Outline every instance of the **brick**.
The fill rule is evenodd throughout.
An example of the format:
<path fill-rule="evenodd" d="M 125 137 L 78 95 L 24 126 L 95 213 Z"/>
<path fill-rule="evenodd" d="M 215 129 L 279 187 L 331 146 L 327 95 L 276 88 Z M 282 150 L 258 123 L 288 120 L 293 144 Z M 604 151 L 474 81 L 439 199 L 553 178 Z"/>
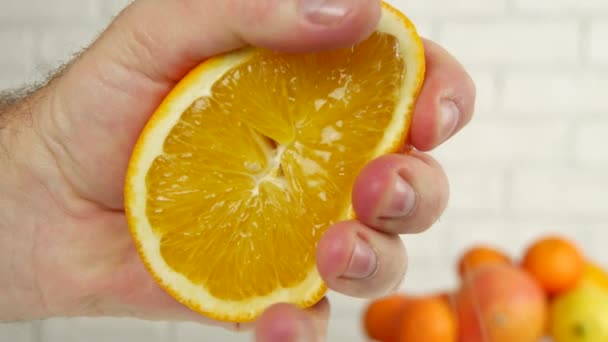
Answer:
<path fill-rule="evenodd" d="M 75 319 L 56 319 L 48 321 L 42 326 L 42 334 L 44 337 L 44 342 L 79 342 L 83 341 L 92 342 L 104 342 L 108 341 L 119 342 L 131 342 L 135 341 L 158 342 L 166 342 L 169 338 L 169 325 L 166 323 L 159 323 L 130 319 L 106 318 L 77 318 Z"/>
<path fill-rule="evenodd" d="M 457 283 L 453 273 L 452 266 L 453 261 L 445 257 L 434 257 L 429 256 L 425 257 L 414 257 L 408 258 L 408 270 L 404 280 L 400 287 L 400 291 L 408 293 L 421 294 L 427 294 L 434 293 L 455 287 Z"/>
<path fill-rule="evenodd" d="M 608 221 L 608 215 L 606 211 L 606 195 L 608 191 L 608 183 L 606 179 L 608 168 L 602 168 L 594 167 L 586 168 L 570 166 L 571 167 L 554 168 L 548 167 L 544 168 L 539 166 L 535 168 L 521 168 L 514 172 L 510 196 L 510 206 L 515 214 L 526 215 L 554 215 L 560 217 L 602 217 Z"/>
<path fill-rule="evenodd" d="M 90 20 L 96 18 L 96 0 L 83 0 L 79 1 L 69 0 L 55 0 L 51 3 L 45 0 L 25 0 L 23 1 L 4 1 L 0 7 L 0 22 L 7 23 L 25 23 L 38 24 L 42 21 L 51 22 L 57 22 L 65 20 L 69 20 L 75 22 L 90 22 Z"/>
<path fill-rule="evenodd" d="M 592 23 L 590 27 L 589 40 L 589 54 L 591 62 L 594 63 L 604 65 L 608 65 L 608 20 L 604 20 L 602 21 L 596 21 Z"/>
<path fill-rule="evenodd" d="M 594 164 L 599 163 L 604 164 L 608 164 L 608 133 L 608 122 L 596 122 L 582 124 L 576 136 L 575 145 L 575 154 L 579 160 L 585 163 Z"/>
<path fill-rule="evenodd" d="M 579 30 L 577 22 L 573 20 L 551 21 L 527 20 L 486 20 L 482 22 L 448 21 L 444 22 L 439 31 L 439 41 L 457 57 L 470 67 L 482 64 L 497 65 L 524 65 L 553 63 L 560 66 L 566 63 L 573 64 L 577 62 L 579 57 Z"/>
<path fill-rule="evenodd" d="M 427 230 L 424 234 L 406 235 L 402 236 L 402 242 L 406 245 L 408 256 L 412 258 L 440 258 L 445 255 L 443 250 L 445 249 L 443 236 L 447 228 L 445 224 L 444 225 L 441 217 L 433 226 L 431 229 Z"/>
<path fill-rule="evenodd" d="M 0 30 L 0 46 L 2 46 L 2 53 L 0 53 L 0 71 L 9 70 L 13 73 L 24 73 L 31 66 L 33 45 L 32 40 L 32 35 L 28 30 L 15 28 L 4 30 Z"/>
<path fill-rule="evenodd" d="M 34 37 L 39 42 L 36 45 L 36 64 L 37 70 L 42 73 L 46 73 L 54 69 L 63 63 L 65 63 L 72 59 L 74 55 L 80 52 L 85 48 L 89 46 L 102 31 L 101 27 L 89 25 L 73 25 L 69 27 L 55 27 L 47 29 Z"/>
<path fill-rule="evenodd" d="M 179 323 L 174 325 L 176 329 L 175 334 L 175 338 L 171 338 L 171 342 L 194 342 L 207 341 L 230 342 L 237 342 L 253 340 L 253 336 L 251 332 L 245 333 L 232 332 L 223 328 L 207 326 L 195 323 Z"/>
<path fill-rule="evenodd" d="M 116 15 L 129 4 L 133 1 L 131 0 L 104 0 L 102 3 L 102 7 L 103 15 L 107 17 L 109 19 Z"/>
<path fill-rule="evenodd" d="M 545 72 L 524 71 L 520 72 L 510 72 L 505 76 L 504 95 L 504 107 L 508 112 L 523 113 L 527 115 L 542 115 L 554 117 L 558 115 L 579 117 L 590 112 L 595 113 L 605 113 L 608 109 L 608 101 L 606 101 L 606 89 L 608 89 L 608 75 L 599 71 L 578 72 L 574 71 L 563 71 Z"/>
<path fill-rule="evenodd" d="M 449 164 L 444 167 L 445 171 L 449 178 L 450 188 L 450 196 L 447 211 L 474 214 L 478 212 L 482 212 L 488 214 L 497 214 L 503 211 L 505 205 L 504 201 L 505 195 L 505 173 L 502 167 L 491 166 L 483 167 L 453 167 Z"/>
<path fill-rule="evenodd" d="M 421 18 L 412 18 L 413 22 L 419 35 L 424 38 L 434 40 L 436 40 L 436 34 L 435 25 L 433 21 L 427 19 Z"/>
<path fill-rule="evenodd" d="M 449 215 L 445 220 L 445 224 L 450 227 L 444 237 L 449 242 L 446 248 L 447 260 L 451 260 L 451 264 L 452 268 L 445 268 L 455 273 L 456 264 L 464 251 L 478 244 L 485 244 L 492 245 L 510 252 L 510 248 L 515 244 L 513 240 L 516 238 L 513 233 L 513 229 L 504 220 L 490 219 L 474 219 L 468 217 Z"/>
<path fill-rule="evenodd" d="M 398 0 L 389 0 L 388 2 L 394 5 L 405 13 L 413 18 L 420 17 L 459 17 L 463 15 L 472 16 L 482 16 L 502 14 L 505 11 L 507 0 L 461 0 L 457 1 L 437 0 L 430 0 L 413 2 Z"/>
<path fill-rule="evenodd" d="M 505 217 L 507 218 L 494 217 L 488 215 L 484 218 L 472 218 L 468 216 L 451 216 L 444 221 L 451 229 L 443 236 L 448 241 L 446 261 L 453 265 L 466 250 L 477 244 L 488 244 L 496 247 L 518 260 L 529 244 L 542 237 L 552 234 L 558 234 L 574 241 L 581 246 L 591 246 L 592 240 L 597 239 L 597 229 L 594 234 L 591 225 L 584 225 L 572 218 L 558 218 L 554 216 L 548 216 L 534 215 L 529 218 Z"/>
<path fill-rule="evenodd" d="M 359 311 L 353 312 L 347 317 L 342 317 L 330 316 L 329 321 L 329 325 L 327 339 L 324 341 L 367 341 L 368 339 L 363 329 L 359 316 L 362 312 Z"/>
<path fill-rule="evenodd" d="M 352 297 L 336 292 L 330 291 L 327 295 L 331 308 L 331 316 L 340 317 L 348 317 L 353 315 L 353 313 L 358 313 L 362 311 L 368 303 L 367 299 L 358 298 Z"/>
<path fill-rule="evenodd" d="M 0 323 L 0 340 L 4 341 L 17 342 L 35 342 L 35 333 L 33 324 L 29 323 Z"/>
<path fill-rule="evenodd" d="M 473 120 L 470 125 L 456 135 L 447 143 L 436 150 L 435 154 L 440 161 L 468 166 L 472 164 L 493 165 L 507 166 L 515 163 L 544 162 L 552 163 L 564 161 L 568 156 L 569 134 L 569 126 L 563 122 L 546 122 L 539 120 L 514 121 L 500 118 L 499 119 Z"/>
<path fill-rule="evenodd" d="M 476 87 L 476 92 L 475 115 L 477 116 L 484 115 L 482 116 L 493 115 L 497 104 L 498 93 L 497 84 L 497 80 L 494 72 L 487 70 L 471 69 L 473 70 L 467 70 L 474 82 Z"/>
<path fill-rule="evenodd" d="M 608 218 L 604 218 L 589 222 L 574 224 L 570 227 L 577 232 L 577 240 L 578 244 L 587 258 L 604 267 L 608 267 L 608 255 L 606 252 L 606 230 L 608 227 Z"/>
<path fill-rule="evenodd" d="M 0 78 L 0 91 L 3 90 L 20 88 L 24 86 L 29 83 L 27 77 L 23 74 L 25 73 L 4 72 Z M 0 68 L 0 70 L 3 69 L 5 68 Z"/>
<path fill-rule="evenodd" d="M 450 226 L 444 215 L 431 227 L 423 233 L 411 235 L 403 235 L 401 238 L 406 247 L 407 253 L 408 270 L 400 287 L 401 290 L 412 293 L 429 293 L 433 291 L 438 291 L 455 285 L 453 276 L 449 270 L 449 263 L 448 256 L 446 252 L 450 241 L 446 237 L 449 233 Z"/>
<path fill-rule="evenodd" d="M 577 13 L 608 13 L 608 3 L 604 0 L 587 0 L 583 1 L 575 0 L 536 0 L 532 1 L 528 0 L 514 0 L 514 4 L 517 9 L 532 13 L 548 13 L 552 14 L 557 13 L 571 16 Z"/>

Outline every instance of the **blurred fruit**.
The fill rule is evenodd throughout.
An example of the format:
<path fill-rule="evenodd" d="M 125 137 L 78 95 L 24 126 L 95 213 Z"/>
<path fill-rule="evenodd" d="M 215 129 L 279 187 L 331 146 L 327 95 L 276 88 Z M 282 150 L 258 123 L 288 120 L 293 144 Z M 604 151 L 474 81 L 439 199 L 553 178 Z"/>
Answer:
<path fill-rule="evenodd" d="M 451 309 L 454 309 L 455 301 L 455 295 L 456 295 L 455 291 L 447 290 L 440 292 L 436 295 L 439 297 L 443 300 L 449 305 Z"/>
<path fill-rule="evenodd" d="M 588 261 L 585 266 L 583 275 L 582 280 L 586 282 L 590 282 L 595 284 L 599 286 L 608 291 L 608 273 L 601 267 L 595 263 Z"/>
<path fill-rule="evenodd" d="M 574 242 L 568 240 L 557 236 L 549 236 L 533 243 L 525 252 L 522 265 L 541 285 L 548 294 L 553 295 L 567 291 L 575 287 L 581 278 L 585 267 L 585 261 L 583 256 Z"/>
<path fill-rule="evenodd" d="M 366 309 L 364 313 L 364 327 L 365 331 L 370 338 L 378 341 L 387 342 L 391 342 L 396 340 L 396 335 L 398 331 L 399 320 L 406 303 L 409 299 L 407 296 L 400 294 L 393 295 L 377 299 L 371 302 Z"/>
<path fill-rule="evenodd" d="M 457 326 L 455 317 L 446 295 L 442 294 L 441 295 L 429 296 L 410 299 L 406 304 L 399 321 L 398 342 L 422 341 L 427 342 L 455 342 L 457 339 Z"/>
<path fill-rule="evenodd" d="M 578 286 L 574 289 L 557 296 L 553 301 L 550 308 L 550 333 L 555 342 L 608 342 L 608 293 L 602 288 L 589 282 Z"/>
<path fill-rule="evenodd" d="M 458 272 L 461 277 L 463 277 L 465 273 L 481 265 L 498 262 L 501 263 L 511 263 L 511 259 L 503 252 L 494 247 L 483 245 L 478 245 L 467 250 L 461 257 L 458 263 Z"/>
<path fill-rule="evenodd" d="M 468 342 L 537 342 L 544 335 L 547 318 L 547 306 L 545 294 L 540 287 L 528 273 L 516 266 L 500 263 L 495 263 L 482 266 L 466 274 L 456 299 L 457 320 L 459 324 L 460 340 Z"/>

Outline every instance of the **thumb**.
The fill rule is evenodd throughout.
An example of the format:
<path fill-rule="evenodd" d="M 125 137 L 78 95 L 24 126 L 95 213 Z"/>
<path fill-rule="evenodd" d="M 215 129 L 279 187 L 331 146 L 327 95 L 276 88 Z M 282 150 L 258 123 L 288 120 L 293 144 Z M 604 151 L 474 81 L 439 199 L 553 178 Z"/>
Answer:
<path fill-rule="evenodd" d="M 50 137 L 48 145 L 56 147 L 53 152 L 61 165 L 68 165 L 64 172 L 82 198 L 93 200 L 109 208 L 122 209 L 122 187 L 131 149 L 150 115 L 175 84 L 190 70 L 207 57 L 248 45 L 253 45 L 283 51 L 309 51 L 353 45 L 371 34 L 380 18 L 381 9 L 379 0 L 136 0 L 121 13 L 89 49 L 67 67 L 53 87 L 53 113 L 46 120 Z"/>
<path fill-rule="evenodd" d="M 121 58 L 126 65 L 155 80 L 165 79 L 175 81 L 202 60 L 210 56 L 246 45 L 253 45 L 278 50 L 294 52 L 312 51 L 353 45 L 372 33 L 380 17 L 380 0 L 178 0 L 174 1 L 138 0 L 126 9 L 118 18 L 108 34 L 106 48 L 110 49 L 106 55 Z M 110 40 L 114 36 L 122 36 L 119 44 Z"/>

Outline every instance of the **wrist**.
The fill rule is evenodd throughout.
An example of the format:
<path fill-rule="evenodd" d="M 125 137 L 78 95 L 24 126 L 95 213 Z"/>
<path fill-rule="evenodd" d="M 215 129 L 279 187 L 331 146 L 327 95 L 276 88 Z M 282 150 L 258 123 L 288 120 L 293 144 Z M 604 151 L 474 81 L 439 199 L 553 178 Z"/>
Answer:
<path fill-rule="evenodd" d="M 39 241 L 37 234 L 44 218 L 39 216 L 41 199 L 44 195 L 39 188 L 39 182 L 32 171 L 33 165 L 39 164 L 40 150 L 33 123 L 33 113 L 38 112 L 42 107 L 39 94 L 30 94 L 26 97 L 17 98 L 13 93 L 14 98 L 3 103 L 7 104 L 0 109 L 0 181 L 1 196 L 0 201 L 0 321 L 28 320 L 45 317 L 48 313 L 36 274 L 37 268 L 34 257 Z"/>
<path fill-rule="evenodd" d="M 80 315 L 97 315 L 106 312 L 107 294 L 115 290 L 108 285 L 114 266 L 127 260 L 131 249 L 125 249 L 131 242 L 127 235 L 95 234 L 95 230 L 79 230 L 83 226 L 106 224 L 110 220 L 123 220 L 121 215 L 104 215 L 98 205 L 83 198 L 72 185 L 73 179 L 66 177 L 66 173 L 74 171 L 68 150 L 71 141 L 63 136 L 60 128 L 66 123 L 58 114 L 65 114 L 65 108 L 62 103 L 55 101 L 60 83 L 56 82 L 13 104 L 3 115 L 4 121 L 0 130 L 0 224 L 0 321 L 29 320 Z M 103 244 L 111 247 L 98 250 L 90 247 Z M 102 240 L 108 236 L 110 241 Z"/>

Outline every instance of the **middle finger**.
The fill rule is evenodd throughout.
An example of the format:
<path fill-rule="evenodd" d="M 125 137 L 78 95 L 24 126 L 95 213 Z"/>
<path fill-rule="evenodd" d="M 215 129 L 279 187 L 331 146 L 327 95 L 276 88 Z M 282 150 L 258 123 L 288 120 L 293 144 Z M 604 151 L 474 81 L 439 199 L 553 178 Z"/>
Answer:
<path fill-rule="evenodd" d="M 441 166 L 430 156 L 418 151 L 413 151 L 406 155 L 394 154 L 383 156 L 371 162 L 361 171 L 354 184 L 352 200 L 355 211 L 359 220 L 365 224 L 380 231 L 391 234 L 418 233 L 427 229 L 438 219 L 446 207 L 449 193 L 449 187 L 447 178 Z"/>

